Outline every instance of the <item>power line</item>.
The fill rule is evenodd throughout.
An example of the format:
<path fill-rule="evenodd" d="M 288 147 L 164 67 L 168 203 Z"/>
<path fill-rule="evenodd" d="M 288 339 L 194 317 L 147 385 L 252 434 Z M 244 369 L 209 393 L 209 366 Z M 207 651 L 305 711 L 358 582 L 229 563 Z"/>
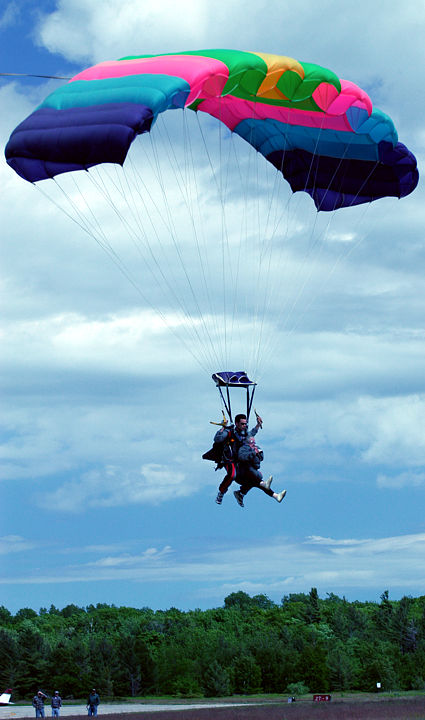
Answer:
<path fill-rule="evenodd" d="M 71 80 L 71 77 L 55 76 L 47 75 L 43 75 L 23 73 L 10 73 L 0 72 L 0 76 L 24 77 L 42 78 L 49 79 L 67 80 Z"/>

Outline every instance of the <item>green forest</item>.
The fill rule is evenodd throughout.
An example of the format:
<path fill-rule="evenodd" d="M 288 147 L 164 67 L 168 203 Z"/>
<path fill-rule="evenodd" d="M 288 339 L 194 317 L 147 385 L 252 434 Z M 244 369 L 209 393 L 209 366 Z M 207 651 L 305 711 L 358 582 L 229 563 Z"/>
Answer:
<path fill-rule="evenodd" d="M 262 594 L 251 597 L 241 590 L 225 597 L 223 606 L 213 609 L 184 611 L 174 608 L 158 611 L 100 604 L 83 607 L 69 605 L 60 610 L 53 606 L 36 611 L 25 607 L 14 614 L 0 606 L 0 688 L 13 687 L 14 700 L 31 698 L 40 687 L 50 693 L 58 688 L 63 698 L 84 698 L 91 687 L 96 687 L 101 696 L 110 698 L 143 696 L 214 697 L 244 694 L 298 692 L 373 691 L 379 681 L 383 690 L 421 690 L 425 688 L 425 596 L 391 601 L 386 590 L 378 602 L 350 602 L 333 594 L 321 599 L 314 587 L 310 592 L 285 595 L 279 605 Z"/>

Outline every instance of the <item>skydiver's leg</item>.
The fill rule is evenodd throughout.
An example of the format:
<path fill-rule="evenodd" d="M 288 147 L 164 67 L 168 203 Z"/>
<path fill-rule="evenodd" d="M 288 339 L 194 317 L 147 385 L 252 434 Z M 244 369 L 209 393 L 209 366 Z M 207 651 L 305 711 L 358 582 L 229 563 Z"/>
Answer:
<path fill-rule="evenodd" d="M 221 504 L 224 496 L 236 476 L 236 472 L 235 463 L 226 463 L 226 469 L 227 473 L 219 486 L 218 491 L 216 498 L 216 503 Z"/>
<path fill-rule="evenodd" d="M 241 486 L 239 490 L 234 492 L 235 499 L 241 507 L 244 507 L 244 498 L 254 485 L 252 478 L 247 468 L 242 468 L 240 465 L 235 479 Z"/>
<path fill-rule="evenodd" d="M 282 501 L 286 494 L 286 489 L 278 493 L 274 492 L 270 487 L 272 477 L 265 481 L 262 480 L 262 473 L 258 470 L 254 468 L 246 468 L 244 474 L 244 480 L 239 492 L 243 503 L 243 498 L 252 487 L 256 487 L 269 496 L 274 498 L 279 503 Z M 239 501 L 235 494 L 236 499 Z"/>

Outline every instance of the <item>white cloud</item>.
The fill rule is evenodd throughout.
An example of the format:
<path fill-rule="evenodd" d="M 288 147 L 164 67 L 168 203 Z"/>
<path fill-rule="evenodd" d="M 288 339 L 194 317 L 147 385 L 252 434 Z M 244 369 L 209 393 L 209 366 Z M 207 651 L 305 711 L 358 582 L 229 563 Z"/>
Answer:
<path fill-rule="evenodd" d="M 35 549 L 38 545 L 36 543 L 29 541 L 22 537 L 18 535 L 9 535 L 0 537 L 0 555 L 7 555 L 11 553 L 17 553 Z"/>
<path fill-rule="evenodd" d="M 20 14 L 20 10 L 16 0 L 10 0 L 7 4 L 0 16 L 0 31 L 13 25 L 16 21 Z"/>
<path fill-rule="evenodd" d="M 58 0 L 57 9 L 43 18 L 39 25 L 38 32 L 38 41 L 51 52 L 59 52 L 72 61 L 80 61 L 101 60 L 128 55 L 155 52 L 155 48 L 164 46 L 176 51 L 183 49 L 181 45 L 196 45 L 199 38 L 204 37 L 208 34 L 206 11 L 208 4 L 202 0 L 182 0 L 177 4 L 172 0 L 164 0 L 159 4 L 153 4 L 144 0 L 126 0 L 122 2 L 115 0 L 104 0 L 101 7 L 87 3 L 86 0 Z"/>
<path fill-rule="evenodd" d="M 54 506 L 57 511 L 76 512 L 81 512 L 81 508 L 118 507 L 137 504 L 156 504 L 166 501 L 170 496 L 174 499 L 192 494 L 197 490 L 186 483 L 184 473 L 170 467 L 150 463 L 142 466 L 139 472 L 131 471 L 123 471 L 113 467 L 108 467 L 101 471 L 93 471 L 85 474 L 81 479 L 65 483 L 52 492 L 46 493 L 39 498 L 39 506 L 47 508 Z"/>
<path fill-rule="evenodd" d="M 384 489 L 400 489 L 412 487 L 421 487 L 425 485 L 425 473 L 404 472 L 392 476 L 384 474 L 379 474 L 377 478 L 377 487 Z"/>
<path fill-rule="evenodd" d="M 115 567 L 117 568 L 125 566 L 137 567 L 147 562 L 157 562 L 165 557 L 168 557 L 174 550 L 168 545 L 159 550 L 156 548 L 149 548 L 147 549 L 139 555 L 134 556 L 134 555 L 127 554 L 119 556 L 110 556 L 92 562 L 86 564 L 93 567 Z"/>
<path fill-rule="evenodd" d="M 331 586 L 333 592 L 349 595 L 361 586 L 364 592 L 378 592 L 390 586 L 393 593 L 408 592 L 413 587 L 421 592 L 425 591 L 424 581 L 418 578 L 417 568 L 425 562 L 425 533 L 409 535 L 378 538 L 327 538 L 315 537 L 297 541 L 293 538 L 272 537 L 261 545 L 245 542 L 241 546 L 234 540 L 231 546 L 222 549 L 190 547 L 183 552 L 169 546 L 160 549 L 148 548 L 136 555 L 125 554 L 101 557 L 89 563 L 77 564 L 61 569 L 57 576 L 47 574 L 1 579 L 0 583 L 33 584 L 78 582 L 124 581 L 157 583 L 161 584 L 174 582 L 199 583 L 203 588 L 198 594 L 209 598 L 210 603 L 240 589 L 253 594 L 261 592 L 278 599 L 289 592 L 304 591 L 313 586 L 324 596 Z"/>

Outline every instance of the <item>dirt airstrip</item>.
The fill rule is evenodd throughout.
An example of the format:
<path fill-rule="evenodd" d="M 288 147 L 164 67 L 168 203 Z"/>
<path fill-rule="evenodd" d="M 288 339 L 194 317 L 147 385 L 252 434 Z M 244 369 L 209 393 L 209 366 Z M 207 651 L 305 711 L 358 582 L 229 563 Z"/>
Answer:
<path fill-rule="evenodd" d="M 222 703 L 216 701 L 211 703 L 205 702 L 191 704 L 181 701 L 171 704 L 104 705 L 99 708 L 99 720 L 105 715 L 108 720 L 425 720 L 425 696 L 385 697 L 369 697 L 361 697 L 333 698 L 331 702 L 314 702 L 310 699 L 302 699 L 294 703 L 274 700 L 232 702 Z M 1 709 L 0 720 L 15 720 L 26 717 L 33 718 L 35 713 L 31 707 L 16 706 Z M 85 707 L 65 706 L 62 713 L 69 720 L 81 720 L 82 716 L 87 717 Z M 50 716 L 50 708 L 46 706 L 46 718 Z"/>
<path fill-rule="evenodd" d="M 332 702 L 322 703 L 304 702 L 267 704 L 263 705 L 230 705 L 223 707 L 202 707 L 192 708 L 183 706 L 179 709 L 138 712 L 130 715 L 116 714 L 108 715 L 108 720 L 173 720 L 330 720 L 425 720 L 425 698 L 420 698 L 407 699 L 392 699 L 379 701 L 359 702 L 337 700 Z"/>

